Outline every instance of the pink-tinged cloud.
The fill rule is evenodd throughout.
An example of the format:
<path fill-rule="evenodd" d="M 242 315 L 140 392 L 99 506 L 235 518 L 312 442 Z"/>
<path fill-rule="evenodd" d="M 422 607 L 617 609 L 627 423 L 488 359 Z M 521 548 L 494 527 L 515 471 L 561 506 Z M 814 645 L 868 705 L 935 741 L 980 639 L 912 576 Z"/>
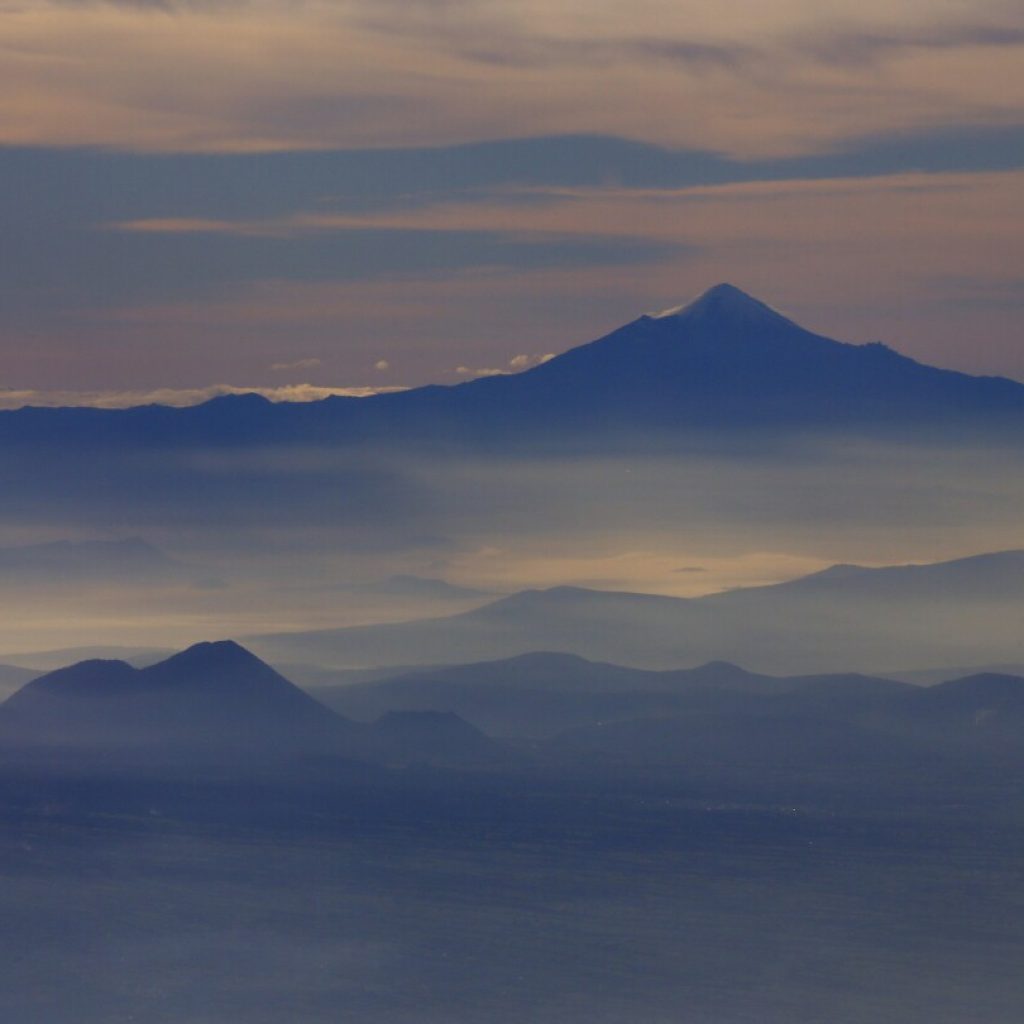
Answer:
<path fill-rule="evenodd" d="M 129 4 L 29 0 L 5 10 L 0 87 L 0 139 L 6 143 L 103 145 L 142 149 L 248 151 L 290 148 L 426 145 L 498 137 L 589 131 L 749 155 L 818 151 L 846 137 L 955 123 L 999 123 L 1019 119 L 1024 98 L 1024 8 L 1005 0 L 801 0 L 671 3 L 666 0 L 522 0 L 514 5 L 472 0 L 456 4 L 429 2 L 241 0 L 235 3 Z"/>
<path fill-rule="evenodd" d="M 905 174 L 845 180 L 764 182 L 674 189 L 581 188 L 537 190 L 544 202 L 524 203 L 521 191 L 491 194 L 476 201 L 431 203 L 415 209 L 361 215 L 308 212 L 273 221 L 273 230 L 301 234 L 364 229 L 515 231 L 521 235 L 588 236 L 597 224 L 609 238 L 643 238 L 689 245 L 688 256 L 635 265 L 536 271 L 479 270 L 447 275 L 408 275 L 379 282 L 257 286 L 235 300 L 153 313 L 153 319 L 190 317 L 206 325 L 231 321 L 250 330 L 343 332 L 354 370 L 376 358 L 372 349 L 387 343 L 410 382 L 445 381 L 444 367 L 462 367 L 462 376 L 508 371 L 509 351 L 554 352 L 594 337 L 645 311 L 673 304 L 717 280 L 733 280 L 785 308 L 815 330 L 851 341 L 884 340 L 923 360 L 972 371 L 1024 376 L 1017 314 L 1024 300 L 1019 267 L 1024 266 L 1024 240 L 1016 226 L 1024 220 L 1024 171 L 982 174 Z M 222 225 L 228 234 L 263 230 L 261 222 Z M 129 314 L 145 325 L 146 310 Z"/>

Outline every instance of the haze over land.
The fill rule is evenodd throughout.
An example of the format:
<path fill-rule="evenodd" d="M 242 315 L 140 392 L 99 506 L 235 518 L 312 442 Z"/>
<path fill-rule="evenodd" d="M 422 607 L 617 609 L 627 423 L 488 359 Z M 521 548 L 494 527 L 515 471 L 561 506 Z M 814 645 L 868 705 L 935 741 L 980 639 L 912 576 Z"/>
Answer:
<path fill-rule="evenodd" d="M 0 650 L 11 652 L 80 645 L 180 646 L 209 635 L 240 635 L 364 624 L 462 612 L 496 594 L 561 585 L 689 596 L 800 577 L 837 563 L 935 562 L 1019 547 L 1024 384 L 934 370 L 883 347 L 844 345 L 810 333 L 740 290 L 724 285 L 669 316 L 643 316 L 609 335 L 519 374 L 371 398 L 274 405 L 254 397 L 222 398 L 192 409 L 32 410 L 0 413 L 0 458 L 12 489 L 0 517 L 5 535 L 49 547 L 11 545 L 7 559 L 64 561 L 44 576 L 6 573 L 2 586 L 17 595 L 0 636 Z M 879 654 L 872 667 L 931 668 L 934 651 L 916 650 L 910 630 L 904 653 Z M 128 568 L 139 543 L 166 567 L 135 587 Z M 944 650 L 941 664 L 976 664 L 978 645 L 964 637 L 964 651 Z M 676 658 L 691 665 L 710 653 L 705 646 Z M 134 534 L 143 542 L 109 543 Z M 126 565 L 112 576 L 114 556 Z"/>
<path fill-rule="evenodd" d="M 513 375 L 374 397 L 289 405 L 238 395 L 191 408 L 25 409 L 0 413 L 0 456 L 12 492 L 3 510 L 6 617 L 0 712 L 0 812 L 4 825 L 4 1005 L 22 1018 L 92 1024 L 139 1004 L 156 1020 L 235 1021 L 336 1020 L 340 1006 L 372 1022 L 674 1020 L 683 999 L 701 1020 L 830 1021 L 1001 1024 L 1020 1012 L 1020 847 L 1024 712 L 1020 522 L 1024 384 L 933 369 L 881 346 L 847 346 L 808 332 L 738 289 L 722 284 L 683 309 L 637 319 L 602 339 Z M 74 970 L 60 985 L 39 982 L 54 956 Z M 888 669 L 934 685 L 888 678 Z"/>
<path fill-rule="evenodd" d="M 644 1012 L 669 1019 L 683 997 L 703 1015 L 812 1020 L 823 1004 L 834 1020 L 858 1024 L 882 1012 L 906 1021 L 1004 1021 L 1020 1007 L 1020 930 L 1011 906 L 1021 886 L 1018 845 L 1024 677 L 982 675 L 925 689 L 856 675 L 778 680 L 719 664 L 688 673 L 648 673 L 547 655 L 408 678 L 334 693 L 331 701 L 378 699 L 391 708 L 369 725 L 336 715 L 238 646 L 222 642 L 195 646 L 140 672 L 118 661 L 89 661 L 40 677 L 0 706 L 0 805 L 3 839 L 3 933 L 4 1006 L 27 1016 L 98 1024 L 130 999 L 160 1019 L 285 1020 L 299 1004 L 310 1021 L 336 1020 L 340 1004 L 370 1021 L 507 1019 L 624 1021 Z M 494 741 L 451 711 L 407 709 L 422 701 L 460 702 L 504 738 Z M 54 956 L 73 968 L 59 984 L 40 983 Z M 736 970 L 754 958 L 757 976 L 737 986 Z"/>
<path fill-rule="evenodd" d="M 1018 0 L 690 0 L 302 0 L 22 0 L 0 8 L 0 899 L 0 1023 L 59 1024 L 1012 1024 L 1024 1019 L 1024 278 L 1024 9 Z"/>

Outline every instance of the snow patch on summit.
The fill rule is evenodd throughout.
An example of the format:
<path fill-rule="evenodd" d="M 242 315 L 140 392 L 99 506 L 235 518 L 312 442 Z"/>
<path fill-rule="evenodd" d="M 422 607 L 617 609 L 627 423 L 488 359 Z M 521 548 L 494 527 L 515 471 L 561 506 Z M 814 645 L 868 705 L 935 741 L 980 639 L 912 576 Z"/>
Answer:
<path fill-rule="evenodd" d="M 711 316 L 736 322 L 752 323 L 765 320 L 791 322 L 783 313 L 729 283 L 722 283 L 712 287 L 690 302 L 648 315 L 649 319 L 660 320 L 672 319 L 691 320 L 701 320 Z"/>

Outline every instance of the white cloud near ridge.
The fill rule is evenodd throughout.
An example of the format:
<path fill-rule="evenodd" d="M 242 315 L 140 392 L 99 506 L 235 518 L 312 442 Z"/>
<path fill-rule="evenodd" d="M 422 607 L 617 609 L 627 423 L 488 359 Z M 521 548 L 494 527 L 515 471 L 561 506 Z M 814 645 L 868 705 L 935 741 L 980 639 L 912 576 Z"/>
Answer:
<path fill-rule="evenodd" d="M 219 384 L 205 387 L 94 391 L 28 389 L 0 389 L 0 410 L 11 410 L 27 406 L 44 407 L 88 407 L 104 409 L 122 409 L 155 404 L 180 408 L 197 405 L 217 398 L 231 395 L 258 394 L 273 402 L 312 402 L 335 396 L 363 398 L 382 393 L 406 390 L 401 387 L 335 387 L 307 384 L 249 387 Z"/>
<path fill-rule="evenodd" d="M 463 365 L 456 366 L 451 372 L 460 377 L 475 378 L 514 374 L 543 364 L 554 358 L 557 353 L 546 353 L 544 354 L 519 354 L 512 357 L 505 367 L 496 367 L 474 368 Z"/>

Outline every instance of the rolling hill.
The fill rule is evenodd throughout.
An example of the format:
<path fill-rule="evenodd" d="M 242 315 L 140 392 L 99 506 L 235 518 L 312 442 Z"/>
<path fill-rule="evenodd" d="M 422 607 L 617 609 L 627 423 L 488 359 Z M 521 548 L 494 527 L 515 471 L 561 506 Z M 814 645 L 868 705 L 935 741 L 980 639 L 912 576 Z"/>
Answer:
<path fill-rule="evenodd" d="M 273 662 L 306 661 L 339 668 L 362 668 L 391 664 L 424 665 L 493 660 L 538 651 L 561 651 L 591 659 L 648 668 L 670 668 L 720 660 L 740 662 L 762 672 L 786 674 L 853 671 L 875 673 L 918 668 L 1021 661 L 1024 645 L 1018 626 L 1024 607 L 1024 551 L 1008 551 L 940 563 L 872 569 L 844 565 L 794 581 L 688 599 L 567 587 L 522 592 L 459 615 L 401 623 L 267 635 L 250 638 L 251 647 Z"/>

